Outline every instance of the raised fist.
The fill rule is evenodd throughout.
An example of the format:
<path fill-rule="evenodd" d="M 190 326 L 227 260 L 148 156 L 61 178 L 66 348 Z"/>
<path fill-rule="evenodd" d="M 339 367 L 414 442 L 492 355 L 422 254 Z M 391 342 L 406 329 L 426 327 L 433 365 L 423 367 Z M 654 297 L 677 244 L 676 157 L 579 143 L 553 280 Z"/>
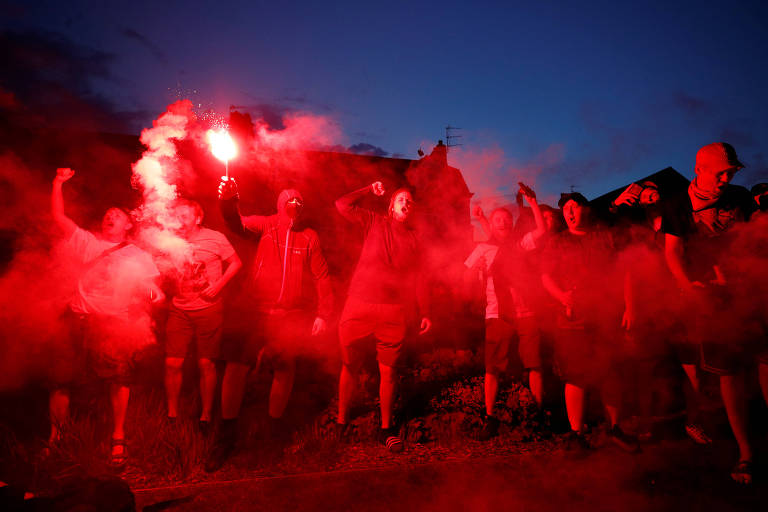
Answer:
<path fill-rule="evenodd" d="M 533 189 L 527 186 L 523 183 L 522 182 L 518 182 L 518 184 L 520 188 L 520 192 L 527 198 L 531 199 L 535 199 L 536 195 Z"/>
<path fill-rule="evenodd" d="M 227 200 L 238 197 L 238 190 L 236 182 L 233 177 L 222 176 L 218 189 L 219 199 L 223 200 Z"/>
<path fill-rule="evenodd" d="M 481 205 L 480 204 L 476 204 L 472 209 L 471 213 L 473 217 L 477 218 L 478 219 L 483 219 L 485 216 Z"/>
<path fill-rule="evenodd" d="M 72 168 L 56 168 L 56 175 L 55 180 L 63 183 L 67 181 L 74 176 L 75 172 Z"/>
<path fill-rule="evenodd" d="M 378 181 L 373 183 L 372 182 L 371 187 L 372 191 L 375 195 L 380 196 L 384 195 L 385 191 L 382 181 Z"/>

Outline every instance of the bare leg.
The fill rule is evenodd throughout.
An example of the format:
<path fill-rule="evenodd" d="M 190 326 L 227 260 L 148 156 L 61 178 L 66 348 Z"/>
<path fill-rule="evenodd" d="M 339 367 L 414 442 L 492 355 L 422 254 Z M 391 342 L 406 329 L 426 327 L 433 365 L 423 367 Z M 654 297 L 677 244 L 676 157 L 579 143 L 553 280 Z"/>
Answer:
<path fill-rule="evenodd" d="M 62 426 L 68 422 L 69 418 L 70 390 L 61 388 L 51 391 L 49 397 L 50 432 L 49 443 L 54 443 L 60 439 Z"/>
<path fill-rule="evenodd" d="M 202 407 L 200 420 L 209 422 L 212 421 L 212 413 L 216 384 L 216 367 L 214 362 L 209 359 L 200 358 L 198 362 L 200 373 L 200 388 Z"/>
<path fill-rule="evenodd" d="M 113 383 L 110 386 L 110 393 L 113 416 L 113 424 L 112 440 L 125 440 L 125 434 L 124 428 L 130 394 L 130 388 L 124 385 Z M 124 455 L 126 447 L 122 444 L 117 444 L 112 447 L 111 455 L 116 456 Z"/>
<path fill-rule="evenodd" d="M 275 370 L 270 393 L 269 404 L 269 416 L 272 418 L 281 418 L 284 412 L 291 394 L 295 376 L 295 361 L 292 357 L 285 363 Z"/>
<path fill-rule="evenodd" d="M 484 386 L 485 398 L 486 414 L 489 416 L 494 416 L 494 408 L 498 393 L 499 381 L 499 377 L 497 373 L 490 372 L 486 371 L 485 375 Z"/>
<path fill-rule="evenodd" d="M 751 461 L 752 457 L 751 446 L 749 442 L 747 430 L 747 419 L 743 375 L 720 376 L 720 383 L 721 393 L 730 425 L 736 439 L 739 449 L 741 461 Z"/>
<path fill-rule="evenodd" d="M 759 365 L 758 363 L 759 380 L 762 393 L 766 405 L 768 405 L 768 364 L 760 363 Z"/>
<path fill-rule="evenodd" d="M 385 429 L 392 427 L 392 420 L 394 405 L 396 381 L 397 375 L 396 370 L 392 367 L 379 362 L 380 378 L 380 404 L 381 410 L 382 428 Z"/>
<path fill-rule="evenodd" d="M 543 379 L 541 371 L 532 368 L 529 372 L 529 388 L 535 399 L 539 407 L 541 407 L 543 399 Z"/>
<path fill-rule="evenodd" d="M 357 382 L 357 373 L 352 370 L 348 365 L 344 364 L 341 370 L 339 382 L 339 409 L 338 411 L 337 422 L 341 424 L 347 424 L 349 420 L 349 410 Z"/>
<path fill-rule="evenodd" d="M 585 394 L 585 390 L 570 383 L 566 383 L 565 388 L 565 399 L 568 418 L 572 430 L 576 432 L 581 432 L 583 424 Z"/>
<path fill-rule="evenodd" d="M 176 418 L 178 414 L 179 397 L 182 384 L 182 370 L 184 359 L 176 357 L 166 357 L 165 362 L 165 383 L 167 403 L 167 414 L 169 418 Z"/>
<path fill-rule="evenodd" d="M 228 362 L 225 371 L 222 383 L 222 419 L 226 420 L 238 418 L 245 389 L 245 383 L 250 367 L 244 364 L 233 362 Z"/>

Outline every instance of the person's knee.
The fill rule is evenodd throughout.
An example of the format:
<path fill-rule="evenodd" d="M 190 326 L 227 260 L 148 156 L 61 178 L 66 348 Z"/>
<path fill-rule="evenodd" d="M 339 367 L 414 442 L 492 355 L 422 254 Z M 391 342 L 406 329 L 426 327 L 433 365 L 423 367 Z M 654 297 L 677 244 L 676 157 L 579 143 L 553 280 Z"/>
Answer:
<path fill-rule="evenodd" d="M 166 369 L 176 372 L 181 371 L 184 362 L 184 358 L 172 357 L 166 357 L 165 361 Z"/>
<path fill-rule="evenodd" d="M 216 369 L 215 363 L 211 359 L 201 358 L 198 361 L 198 366 L 201 372 L 208 375 L 215 373 Z"/>

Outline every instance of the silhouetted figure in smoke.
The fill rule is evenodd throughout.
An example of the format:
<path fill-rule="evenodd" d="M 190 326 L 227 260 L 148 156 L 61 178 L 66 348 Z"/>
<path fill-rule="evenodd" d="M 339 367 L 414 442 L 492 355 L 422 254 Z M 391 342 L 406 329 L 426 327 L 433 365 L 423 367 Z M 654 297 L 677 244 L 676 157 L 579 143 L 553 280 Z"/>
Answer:
<path fill-rule="evenodd" d="M 733 297 L 738 294 L 738 287 L 728 281 L 738 276 L 725 276 L 720 263 L 729 245 L 734 225 L 738 222 L 748 220 L 755 208 L 754 201 L 746 189 L 729 184 L 734 175 L 743 165 L 737 158 L 734 148 L 726 143 L 712 143 L 701 148 L 696 155 L 696 176 L 685 193 L 666 202 L 661 230 L 665 233 L 665 255 L 667 264 L 681 292 L 688 338 L 700 351 L 702 369 L 719 376 L 721 393 L 730 424 L 739 447 L 739 461 L 730 474 L 733 479 L 742 483 L 750 483 L 752 479 L 751 469 L 752 451 L 747 432 L 747 422 L 743 371 L 745 354 L 744 311 L 733 304 Z"/>
<path fill-rule="evenodd" d="M 686 391 L 687 414 L 685 432 L 695 443 L 704 445 L 713 442 L 701 425 L 699 405 L 700 388 L 697 373 L 698 352 L 693 345 L 680 339 L 682 335 L 674 283 L 664 260 L 664 235 L 661 231 L 662 217 L 662 201 L 657 185 L 650 181 L 630 184 L 610 205 L 610 212 L 614 217 L 618 238 L 624 239 L 623 256 L 627 265 L 627 276 L 630 286 L 625 296 L 627 303 L 627 321 L 625 325 L 626 355 L 632 363 L 628 370 L 636 379 L 638 387 L 638 400 L 641 422 L 638 435 L 644 439 L 652 438 L 651 423 L 654 373 L 657 362 L 666 354 L 672 353 L 680 363 L 689 382 Z M 639 209 L 643 214 L 637 215 Z"/>
<path fill-rule="evenodd" d="M 169 421 L 175 421 L 178 415 L 179 398 L 182 382 L 182 366 L 190 344 L 195 338 L 200 376 L 200 389 L 202 408 L 199 423 L 200 431 L 205 435 L 210 431 L 213 404 L 216 385 L 216 370 L 215 361 L 219 360 L 223 320 L 223 301 L 221 295 L 222 290 L 241 267 L 241 262 L 234 249 L 225 236 L 221 233 L 201 226 L 204 214 L 202 207 L 195 201 L 180 198 L 175 206 L 175 212 L 179 225 L 179 235 L 189 244 L 184 250 L 183 259 L 174 270 L 175 292 L 169 311 L 166 327 L 166 368 L 165 381 Z"/>
<path fill-rule="evenodd" d="M 615 263 L 615 245 L 610 233 L 596 225 L 591 217 L 588 202 L 584 196 L 578 193 L 563 194 L 558 204 L 562 209 L 568 229 L 552 239 L 546 253 L 543 265 L 542 282 L 545 288 L 561 305 L 556 319 L 555 358 L 558 372 L 565 383 L 565 400 L 571 431 L 571 443 L 575 448 L 588 449 L 589 444 L 582 431 L 584 423 L 585 393 L 588 388 L 600 388 L 610 424 L 609 437 L 616 445 L 628 451 L 637 450 L 636 441 L 621 430 L 618 425 L 621 400 L 621 384 L 616 363 L 617 342 L 622 316 L 621 306 L 624 277 Z"/>
<path fill-rule="evenodd" d="M 68 367 L 69 375 L 50 396 L 51 430 L 50 442 L 56 442 L 61 434 L 60 427 L 68 420 L 69 390 L 66 386 L 80 369 L 76 367 L 77 353 L 84 348 L 88 351 L 90 360 L 97 375 L 110 381 L 110 394 L 113 417 L 112 443 L 110 463 L 120 468 L 127 460 L 124 426 L 130 393 L 130 383 L 133 358 L 137 351 L 155 342 L 151 327 L 150 304 L 163 302 L 165 298 L 155 281 L 160 275 L 150 255 L 128 241 L 128 234 L 132 227 L 131 217 L 124 211 L 115 207 L 108 209 L 103 218 L 100 232 L 96 234 L 81 229 L 65 213 L 62 185 L 75 174 L 70 168 L 59 168 L 53 183 L 51 201 L 53 219 L 66 239 L 65 247 L 79 266 L 79 277 L 75 294 L 69 305 L 69 317 L 73 334 L 70 358 L 60 358 L 56 364 Z"/>
<path fill-rule="evenodd" d="M 339 385 L 339 409 L 337 421 L 343 433 L 349 421 L 349 409 L 363 355 L 364 343 L 374 338 L 380 375 L 381 440 L 391 452 L 403 451 L 403 445 L 393 421 L 393 410 L 398 367 L 402 360 L 404 342 L 416 318 L 417 300 L 421 315 L 419 334 L 424 334 L 432 327 L 427 312 L 427 303 L 419 240 L 410 222 L 415 206 L 409 189 L 398 189 L 392 194 L 386 218 L 356 204 L 370 193 L 381 197 L 385 192 L 381 181 L 345 195 L 336 201 L 337 210 L 348 220 L 360 224 L 366 235 L 358 263 L 349 286 L 348 297 L 339 322 L 339 338 L 343 362 Z"/>
<path fill-rule="evenodd" d="M 543 390 L 540 347 L 540 332 L 530 295 L 530 273 L 523 261 L 522 253 L 536 248 L 537 244 L 546 233 L 546 227 L 534 191 L 520 183 L 521 189 L 531 206 L 536 222 L 536 229 L 527 233 L 520 239 L 513 239 L 513 215 L 505 208 L 497 208 L 491 213 L 489 221 L 490 235 L 488 242 L 479 243 L 465 262 L 465 266 L 475 272 L 468 273 L 475 280 L 478 272 L 484 284 L 486 301 L 485 316 L 485 373 L 484 388 L 486 416 L 479 439 L 487 440 L 497 435 L 499 422 L 495 415 L 495 405 L 498 394 L 499 375 L 507 369 L 509 362 L 509 351 L 513 338 L 517 338 L 519 356 L 524 368 L 528 373 L 530 389 L 538 405 L 541 406 Z M 481 210 L 476 210 L 474 215 L 484 218 Z"/>
<path fill-rule="evenodd" d="M 239 213 L 237 189 L 233 179 L 222 178 L 219 193 L 222 214 L 232 230 L 242 234 L 249 232 L 260 237 L 255 258 L 245 285 L 247 295 L 245 304 L 240 304 L 240 312 L 246 314 L 251 332 L 241 345 L 224 357 L 228 360 L 222 384 L 222 424 L 206 467 L 206 471 L 214 471 L 220 467 L 233 450 L 236 438 L 236 424 L 244 393 L 247 374 L 263 360 L 270 361 L 274 370 L 268 410 L 270 435 L 276 436 L 284 434 L 286 427 L 281 420 L 291 394 L 295 373 L 295 358 L 305 350 L 310 338 L 324 333 L 333 308 L 332 288 L 327 263 L 322 254 L 318 236 L 314 230 L 301 225 L 301 216 L 304 202 L 302 195 L 295 189 L 282 190 L 277 201 L 277 213 L 269 216 L 252 215 L 244 216 Z M 314 287 L 318 297 L 317 312 L 310 292 Z"/>

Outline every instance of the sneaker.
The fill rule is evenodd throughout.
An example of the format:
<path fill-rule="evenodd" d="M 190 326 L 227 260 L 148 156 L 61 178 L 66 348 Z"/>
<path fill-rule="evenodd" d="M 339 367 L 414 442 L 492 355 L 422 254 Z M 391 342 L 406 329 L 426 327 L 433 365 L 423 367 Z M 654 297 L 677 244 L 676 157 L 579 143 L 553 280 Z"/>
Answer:
<path fill-rule="evenodd" d="M 691 423 L 685 425 L 685 431 L 689 438 L 695 443 L 701 445 L 707 445 L 712 443 L 712 439 L 708 436 L 700 424 Z"/>
<path fill-rule="evenodd" d="M 638 446 L 637 439 L 633 436 L 625 433 L 618 425 L 614 425 L 608 432 L 608 436 L 611 442 L 623 450 L 629 453 L 637 452 L 639 448 Z"/>
<path fill-rule="evenodd" d="M 211 474 L 221 468 L 233 452 L 235 445 L 233 440 L 219 438 L 213 445 L 206 459 L 204 466 L 204 471 Z"/>
<path fill-rule="evenodd" d="M 487 441 L 494 437 L 498 436 L 499 420 L 494 416 L 486 416 L 486 418 L 483 427 L 478 435 L 478 440 L 483 441 Z"/>
<path fill-rule="evenodd" d="M 389 451 L 393 453 L 399 453 L 403 451 L 404 447 L 403 443 L 399 435 L 399 430 L 393 427 L 391 427 L 386 429 L 382 428 L 380 433 L 380 437 L 382 444 L 384 444 Z"/>
<path fill-rule="evenodd" d="M 565 449 L 570 452 L 585 456 L 592 451 L 592 447 L 585 435 L 581 432 L 571 431 L 565 436 Z"/>
<path fill-rule="evenodd" d="M 209 436 L 212 431 L 212 423 L 207 420 L 198 420 L 198 429 L 202 436 L 206 438 Z"/>
<path fill-rule="evenodd" d="M 352 436 L 352 426 L 348 423 L 342 424 L 335 421 L 333 428 L 333 439 L 340 443 L 344 443 L 349 442 Z"/>

